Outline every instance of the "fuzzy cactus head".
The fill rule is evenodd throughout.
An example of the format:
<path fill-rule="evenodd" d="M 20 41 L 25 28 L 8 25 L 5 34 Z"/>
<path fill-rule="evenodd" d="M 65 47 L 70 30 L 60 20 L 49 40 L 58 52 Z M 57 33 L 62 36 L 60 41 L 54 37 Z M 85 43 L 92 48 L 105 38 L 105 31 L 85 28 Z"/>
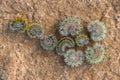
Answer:
<path fill-rule="evenodd" d="M 67 50 L 65 55 L 64 53 L 64 60 L 67 65 L 73 67 L 77 67 L 83 63 L 84 57 L 83 52 L 81 51 L 76 51 L 73 49 L 69 49 L 68 52 Z"/>
<path fill-rule="evenodd" d="M 59 23 L 57 28 L 58 28 L 59 33 L 63 36 L 71 35 L 74 36 L 80 33 L 81 32 L 83 27 L 82 28 L 81 23 L 79 19 L 75 17 L 67 17 L 60 22 Z"/>
<path fill-rule="evenodd" d="M 64 55 L 66 52 L 66 48 L 71 48 L 75 46 L 74 40 L 72 38 L 68 37 L 65 37 L 61 39 L 58 41 L 58 43 L 56 47 L 56 51 L 58 55 Z"/>
<path fill-rule="evenodd" d="M 88 35 L 80 34 L 77 36 L 76 35 L 75 41 L 78 47 L 79 46 L 83 46 L 89 43 L 89 38 L 86 36 Z"/>
<path fill-rule="evenodd" d="M 104 51 L 105 53 L 104 47 L 100 44 L 97 43 L 92 46 L 94 47 L 87 47 L 85 50 L 85 56 L 88 63 L 93 64 L 98 63 L 102 61 L 104 57 Z"/>
<path fill-rule="evenodd" d="M 56 47 L 57 41 L 56 37 L 52 34 L 48 35 L 43 37 L 45 38 L 40 39 L 40 44 L 43 49 L 48 50 L 52 50 Z"/>
<path fill-rule="evenodd" d="M 17 17 L 13 19 L 9 24 L 9 29 L 12 31 L 24 32 L 26 29 L 26 23 L 25 19 L 24 19 L 21 17 Z"/>
<path fill-rule="evenodd" d="M 102 22 L 96 21 L 92 21 L 94 22 L 89 23 L 87 27 L 88 31 L 90 32 L 90 36 L 92 40 L 97 41 L 98 41 L 102 40 L 105 36 L 106 32 L 107 32 L 105 26 Z"/>
<path fill-rule="evenodd" d="M 27 33 L 30 38 L 39 38 L 43 37 L 43 31 L 40 24 L 36 23 L 31 23 L 33 24 L 30 24 L 27 30 Z"/>

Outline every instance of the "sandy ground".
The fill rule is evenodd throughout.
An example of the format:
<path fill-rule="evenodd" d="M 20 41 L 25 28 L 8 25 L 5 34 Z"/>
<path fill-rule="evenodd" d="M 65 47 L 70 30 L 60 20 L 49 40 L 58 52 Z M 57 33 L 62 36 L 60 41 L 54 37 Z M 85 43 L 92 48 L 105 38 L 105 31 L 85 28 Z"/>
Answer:
<path fill-rule="evenodd" d="M 120 80 L 120 0 L 0 0 L 0 80 Z M 39 40 L 37 39 L 31 39 L 25 34 L 27 33 L 16 33 L 9 31 L 7 25 L 9 21 L 17 16 L 18 15 L 19 15 L 25 18 L 26 18 L 29 23 L 34 22 L 41 22 L 45 31 L 45 34 L 53 33 L 55 25 L 58 21 L 66 16 L 76 16 L 81 19 L 84 26 L 85 28 L 89 22 L 95 20 L 99 20 L 105 23 L 108 33 L 107 31 L 107 35 L 105 38 L 102 42 L 105 46 L 106 51 L 104 60 L 101 63 L 93 65 L 88 65 L 90 64 L 85 63 L 81 66 L 77 68 L 71 68 L 65 65 L 63 58 L 59 56 L 53 51 L 46 52 L 42 50 L 39 46 Z"/>

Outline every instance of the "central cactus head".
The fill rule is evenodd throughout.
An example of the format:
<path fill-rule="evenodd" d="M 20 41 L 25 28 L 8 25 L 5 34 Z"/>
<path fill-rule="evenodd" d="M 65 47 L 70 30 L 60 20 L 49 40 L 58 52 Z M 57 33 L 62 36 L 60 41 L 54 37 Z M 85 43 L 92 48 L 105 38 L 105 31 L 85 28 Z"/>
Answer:
<path fill-rule="evenodd" d="M 78 46 L 83 46 L 89 43 L 89 38 L 86 36 L 88 35 L 80 34 L 77 36 L 76 35 L 75 41 Z"/>

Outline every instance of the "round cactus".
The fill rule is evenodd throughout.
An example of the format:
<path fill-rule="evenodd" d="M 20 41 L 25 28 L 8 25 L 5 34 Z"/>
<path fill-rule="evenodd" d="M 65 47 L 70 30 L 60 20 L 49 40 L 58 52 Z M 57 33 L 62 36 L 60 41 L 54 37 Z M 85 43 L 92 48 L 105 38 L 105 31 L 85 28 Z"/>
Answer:
<path fill-rule="evenodd" d="M 69 49 L 68 52 L 67 50 L 65 55 L 64 53 L 64 60 L 67 65 L 73 67 L 77 67 L 83 63 L 84 57 L 83 52 L 81 51 L 76 51 L 73 49 Z"/>
<path fill-rule="evenodd" d="M 57 27 L 59 32 L 61 35 L 66 36 L 70 34 L 70 35 L 74 36 L 78 34 L 82 31 L 83 27 L 82 27 L 79 19 L 75 17 L 67 17 L 64 19 L 60 22 L 59 21 L 58 27 Z"/>
<path fill-rule="evenodd" d="M 65 37 L 63 38 L 58 41 L 58 43 L 56 47 L 56 51 L 58 55 L 64 55 L 66 52 L 66 48 L 71 48 L 75 46 L 75 43 L 73 39 L 69 37 Z"/>
<path fill-rule="evenodd" d="M 79 46 L 83 46 L 89 43 L 89 37 L 88 39 L 87 35 L 81 34 L 79 35 L 75 38 L 75 40 L 77 45 Z"/>
<path fill-rule="evenodd" d="M 48 50 L 52 50 L 56 47 L 57 41 L 56 37 L 52 34 L 48 35 L 43 37 L 45 38 L 40 39 L 40 44 L 43 49 Z"/>
<path fill-rule="evenodd" d="M 92 40 L 97 41 L 98 41 L 102 40 L 105 36 L 106 32 L 107 32 L 105 26 L 102 22 L 96 21 L 92 21 L 94 22 L 89 23 L 87 27 L 88 31 L 90 32 L 90 36 Z"/>
<path fill-rule="evenodd" d="M 104 57 L 104 51 L 105 53 L 104 47 L 100 44 L 97 43 L 92 46 L 94 47 L 87 47 L 85 50 L 85 57 L 88 63 L 89 62 L 91 64 L 98 63 L 102 61 Z"/>
<path fill-rule="evenodd" d="M 33 24 L 30 24 L 27 30 L 27 33 L 30 38 L 39 38 L 43 37 L 43 31 L 40 24 L 36 23 L 31 23 Z"/>
<path fill-rule="evenodd" d="M 15 18 L 11 21 L 10 21 L 9 25 L 9 29 L 12 31 L 24 32 L 26 29 L 26 23 L 25 19 L 24 19 L 21 17 L 17 17 Z"/>

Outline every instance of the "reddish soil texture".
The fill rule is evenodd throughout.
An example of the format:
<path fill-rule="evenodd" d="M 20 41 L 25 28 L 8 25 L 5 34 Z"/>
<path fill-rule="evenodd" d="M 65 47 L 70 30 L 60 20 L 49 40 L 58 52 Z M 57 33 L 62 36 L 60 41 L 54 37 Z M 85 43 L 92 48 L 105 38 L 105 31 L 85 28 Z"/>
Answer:
<path fill-rule="evenodd" d="M 0 80 L 120 80 L 120 0 L 0 0 Z M 16 17 L 17 16 L 21 16 L 25 18 L 29 22 L 27 23 L 35 22 L 39 22 L 41 23 L 46 34 L 52 33 L 57 22 L 62 19 L 66 16 L 76 16 L 82 20 L 82 23 L 84 27 L 86 27 L 88 23 L 94 20 L 99 20 L 105 23 L 107 30 L 107 34 L 103 41 L 102 42 L 104 45 L 106 50 L 104 59 L 102 63 L 92 65 L 85 63 L 79 67 L 75 68 L 71 68 L 65 65 L 65 64 L 62 57 L 58 56 L 55 52 L 56 51 L 51 51 L 47 52 L 43 50 L 39 47 L 39 39 L 31 39 L 25 34 L 27 33 L 18 33 L 9 31 L 7 25 L 9 21 Z"/>

